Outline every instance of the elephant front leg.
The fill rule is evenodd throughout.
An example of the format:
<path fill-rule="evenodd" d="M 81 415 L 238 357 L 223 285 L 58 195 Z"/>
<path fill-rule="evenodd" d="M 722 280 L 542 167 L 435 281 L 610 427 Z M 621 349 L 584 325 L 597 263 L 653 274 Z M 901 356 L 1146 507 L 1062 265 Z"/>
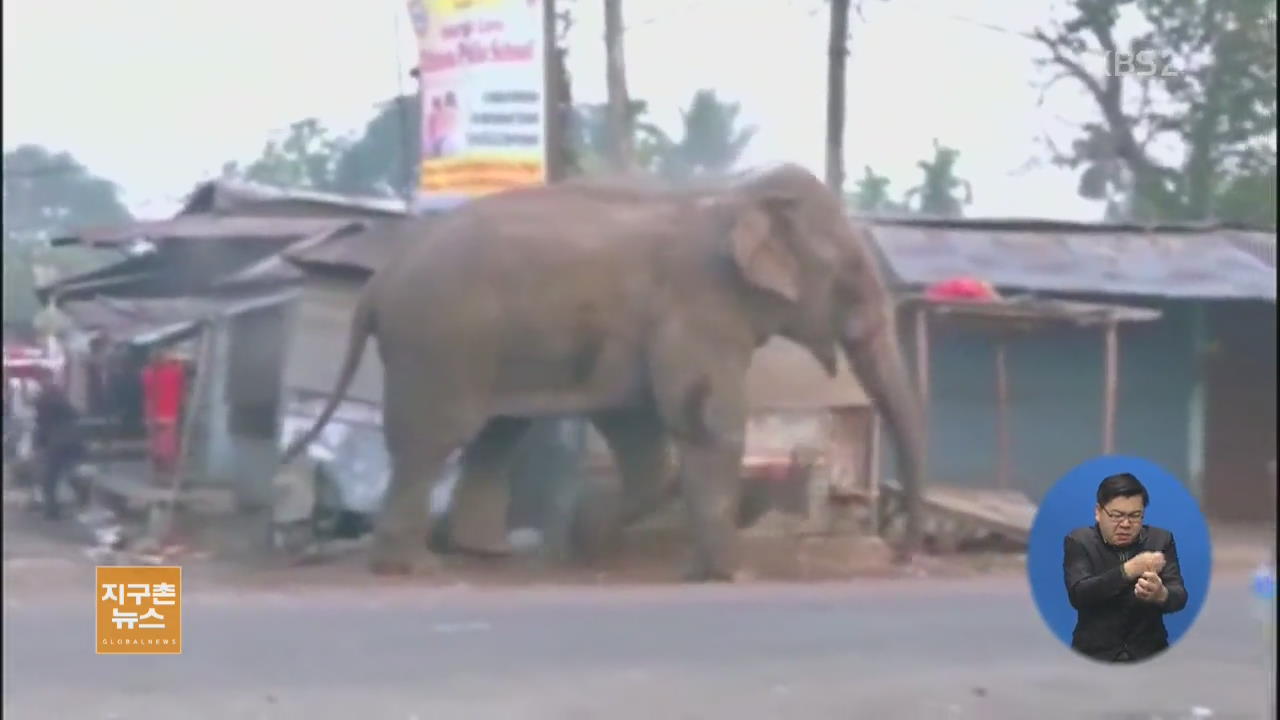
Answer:
<path fill-rule="evenodd" d="M 736 579 L 740 563 L 736 522 L 740 491 L 740 468 L 745 444 L 746 414 L 745 376 L 750 359 L 751 346 L 710 346 L 677 334 L 653 360 L 655 391 L 664 423 L 676 443 L 680 458 L 680 480 L 694 542 L 693 563 L 687 578 L 696 581 Z"/>
<path fill-rule="evenodd" d="M 726 439 L 721 439 L 713 443 L 680 442 L 682 491 L 694 540 L 693 559 L 685 579 L 697 582 L 708 581 L 732 581 L 737 579 L 741 562 L 736 518 L 740 500 L 739 470 L 741 465 L 742 445 Z"/>

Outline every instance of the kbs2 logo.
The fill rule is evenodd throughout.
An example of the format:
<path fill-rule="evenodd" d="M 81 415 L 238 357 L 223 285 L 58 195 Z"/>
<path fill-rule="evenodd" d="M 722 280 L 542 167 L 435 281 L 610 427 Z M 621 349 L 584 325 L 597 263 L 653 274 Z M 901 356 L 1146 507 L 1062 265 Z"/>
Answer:
<path fill-rule="evenodd" d="M 1173 77 L 1181 75 L 1181 71 L 1153 50 L 1147 49 L 1134 53 L 1119 51 L 1112 51 L 1105 53 L 1105 74 L 1110 77 L 1118 76 L 1153 77 Z"/>
<path fill-rule="evenodd" d="M 98 654 L 181 654 L 181 603 L 182 575 L 180 566 L 101 566 L 96 568 L 96 650 Z"/>

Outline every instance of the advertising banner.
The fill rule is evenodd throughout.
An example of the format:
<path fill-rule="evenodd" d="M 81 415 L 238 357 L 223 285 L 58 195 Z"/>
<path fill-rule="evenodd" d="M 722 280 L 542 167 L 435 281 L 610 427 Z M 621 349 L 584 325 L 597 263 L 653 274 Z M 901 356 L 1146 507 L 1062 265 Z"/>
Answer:
<path fill-rule="evenodd" d="M 472 198 L 511 188 L 540 184 L 545 181 L 546 135 L 544 105 L 544 34 L 541 0 L 409 0 L 409 8 L 419 48 L 418 70 L 422 101 L 422 149 L 416 207 L 420 211 L 446 209 Z"/>

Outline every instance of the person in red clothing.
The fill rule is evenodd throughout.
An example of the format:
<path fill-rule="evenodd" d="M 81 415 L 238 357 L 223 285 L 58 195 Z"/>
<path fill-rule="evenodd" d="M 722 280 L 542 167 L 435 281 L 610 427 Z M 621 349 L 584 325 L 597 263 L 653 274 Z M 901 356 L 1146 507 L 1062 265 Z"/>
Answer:
<path fill-rule="evenodd" d="M 179 433 L 182 403 L 185 386 L 185 364 L 182 359 L 162 351 L 157 351 L 142 372 L 146 416 L 149 433 L 151 461 L 155 470 L 163 476 L 171 475 L 176 470 L 180 449 L 180 438 Z"/>

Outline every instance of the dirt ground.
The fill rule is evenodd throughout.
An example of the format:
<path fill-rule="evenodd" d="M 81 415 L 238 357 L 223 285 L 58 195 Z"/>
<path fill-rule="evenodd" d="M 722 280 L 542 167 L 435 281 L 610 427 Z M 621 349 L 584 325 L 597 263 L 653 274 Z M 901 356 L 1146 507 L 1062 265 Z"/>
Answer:
<path fill-rule="evenodd" d="M 83 568 L 104 564 L 148 562 L 153 558 L 184 566 L 184 572 L 224 584 L 250 587 L 282 585 L 349 586 L 367 584 L 373 578 L 366 567 L 368 540 L 332 542 L 320 557 L 299 565 L 254 549 L 257 524 L 251 520 L 227 521 L 180 538 L 170 552 L 147 555 L 125 552 L 109 557 L 92 555 L 92 531 L 71 518 L 52 522 L 13 503 L 6 503 L 4 514 L 4 563 L 6 587 L 43 584 L 60 574 L 83 577 Z M 944 557 L 923 557 L 907 569 L 891 565 L 887 548 L 878 538 L 758 537 L 743 535 L 742 546 L 745 581 L 822 581 L 864 577 L 887 578 L 921 575 L 959 577 L 993 573 L 1022 573 L 1024 555 L 994 553 Z M 519 585 L 680 584 L 689 546 L 684 536 L 673 535 L 630 535 L 615 557 L 593 563 L 556 562 L 537 554 L 495 558 L 443 555 L 441 571 L 428 577 L 378 578 L 379 584 L 496 586 Z"/>
<path fill-rule="evenodd" d="M 263 523 L 255 518 L 231 517 L 215 522 L 188 522 L 164 553 L 123 552 L 112 556 L 93 555 L 94 531 L 72 518 L 52 522 L 25 508 L 22 498 L 7 492 L 4 507 L 3 557 L 6 588 L 50 582 L 59 574 L 83 578 L 83 569 L 98 564 L 131 564 L 161 561 L 184 566 L 184 571 L 220 584 L 242 586 L 359 586 L 374 581 L 366 566 L 368 540 L 330 542 L 320 555 L 308 563 L 296 564 L 263 552 Z M 745 581 L 814 582 L 869 578 L 921 577 L 958 578 L 992 575 L 1020 575 L 1025 572 L 1025 554 L 1018 552 L 979 552 L 919 557 L 907 568 L 891 564 L 887 547 L 878 537 L 791 537 L 747 531 L 741 537 Z M 590 564 L 554 561 L 536 554 L 496 558 L 444 555 L 440 572 L 426 577 L 376 579 L 379 584 L 495 586 L 646 584 L 680 584 L 688 553 L 688 540 L 682 532 L 631 532 L 615 556 Z M 1274 530 L 1230 526 L 1214 529 L 1216 569 L 1250 569 L 1265 560 L 1274 544 Z"/>

